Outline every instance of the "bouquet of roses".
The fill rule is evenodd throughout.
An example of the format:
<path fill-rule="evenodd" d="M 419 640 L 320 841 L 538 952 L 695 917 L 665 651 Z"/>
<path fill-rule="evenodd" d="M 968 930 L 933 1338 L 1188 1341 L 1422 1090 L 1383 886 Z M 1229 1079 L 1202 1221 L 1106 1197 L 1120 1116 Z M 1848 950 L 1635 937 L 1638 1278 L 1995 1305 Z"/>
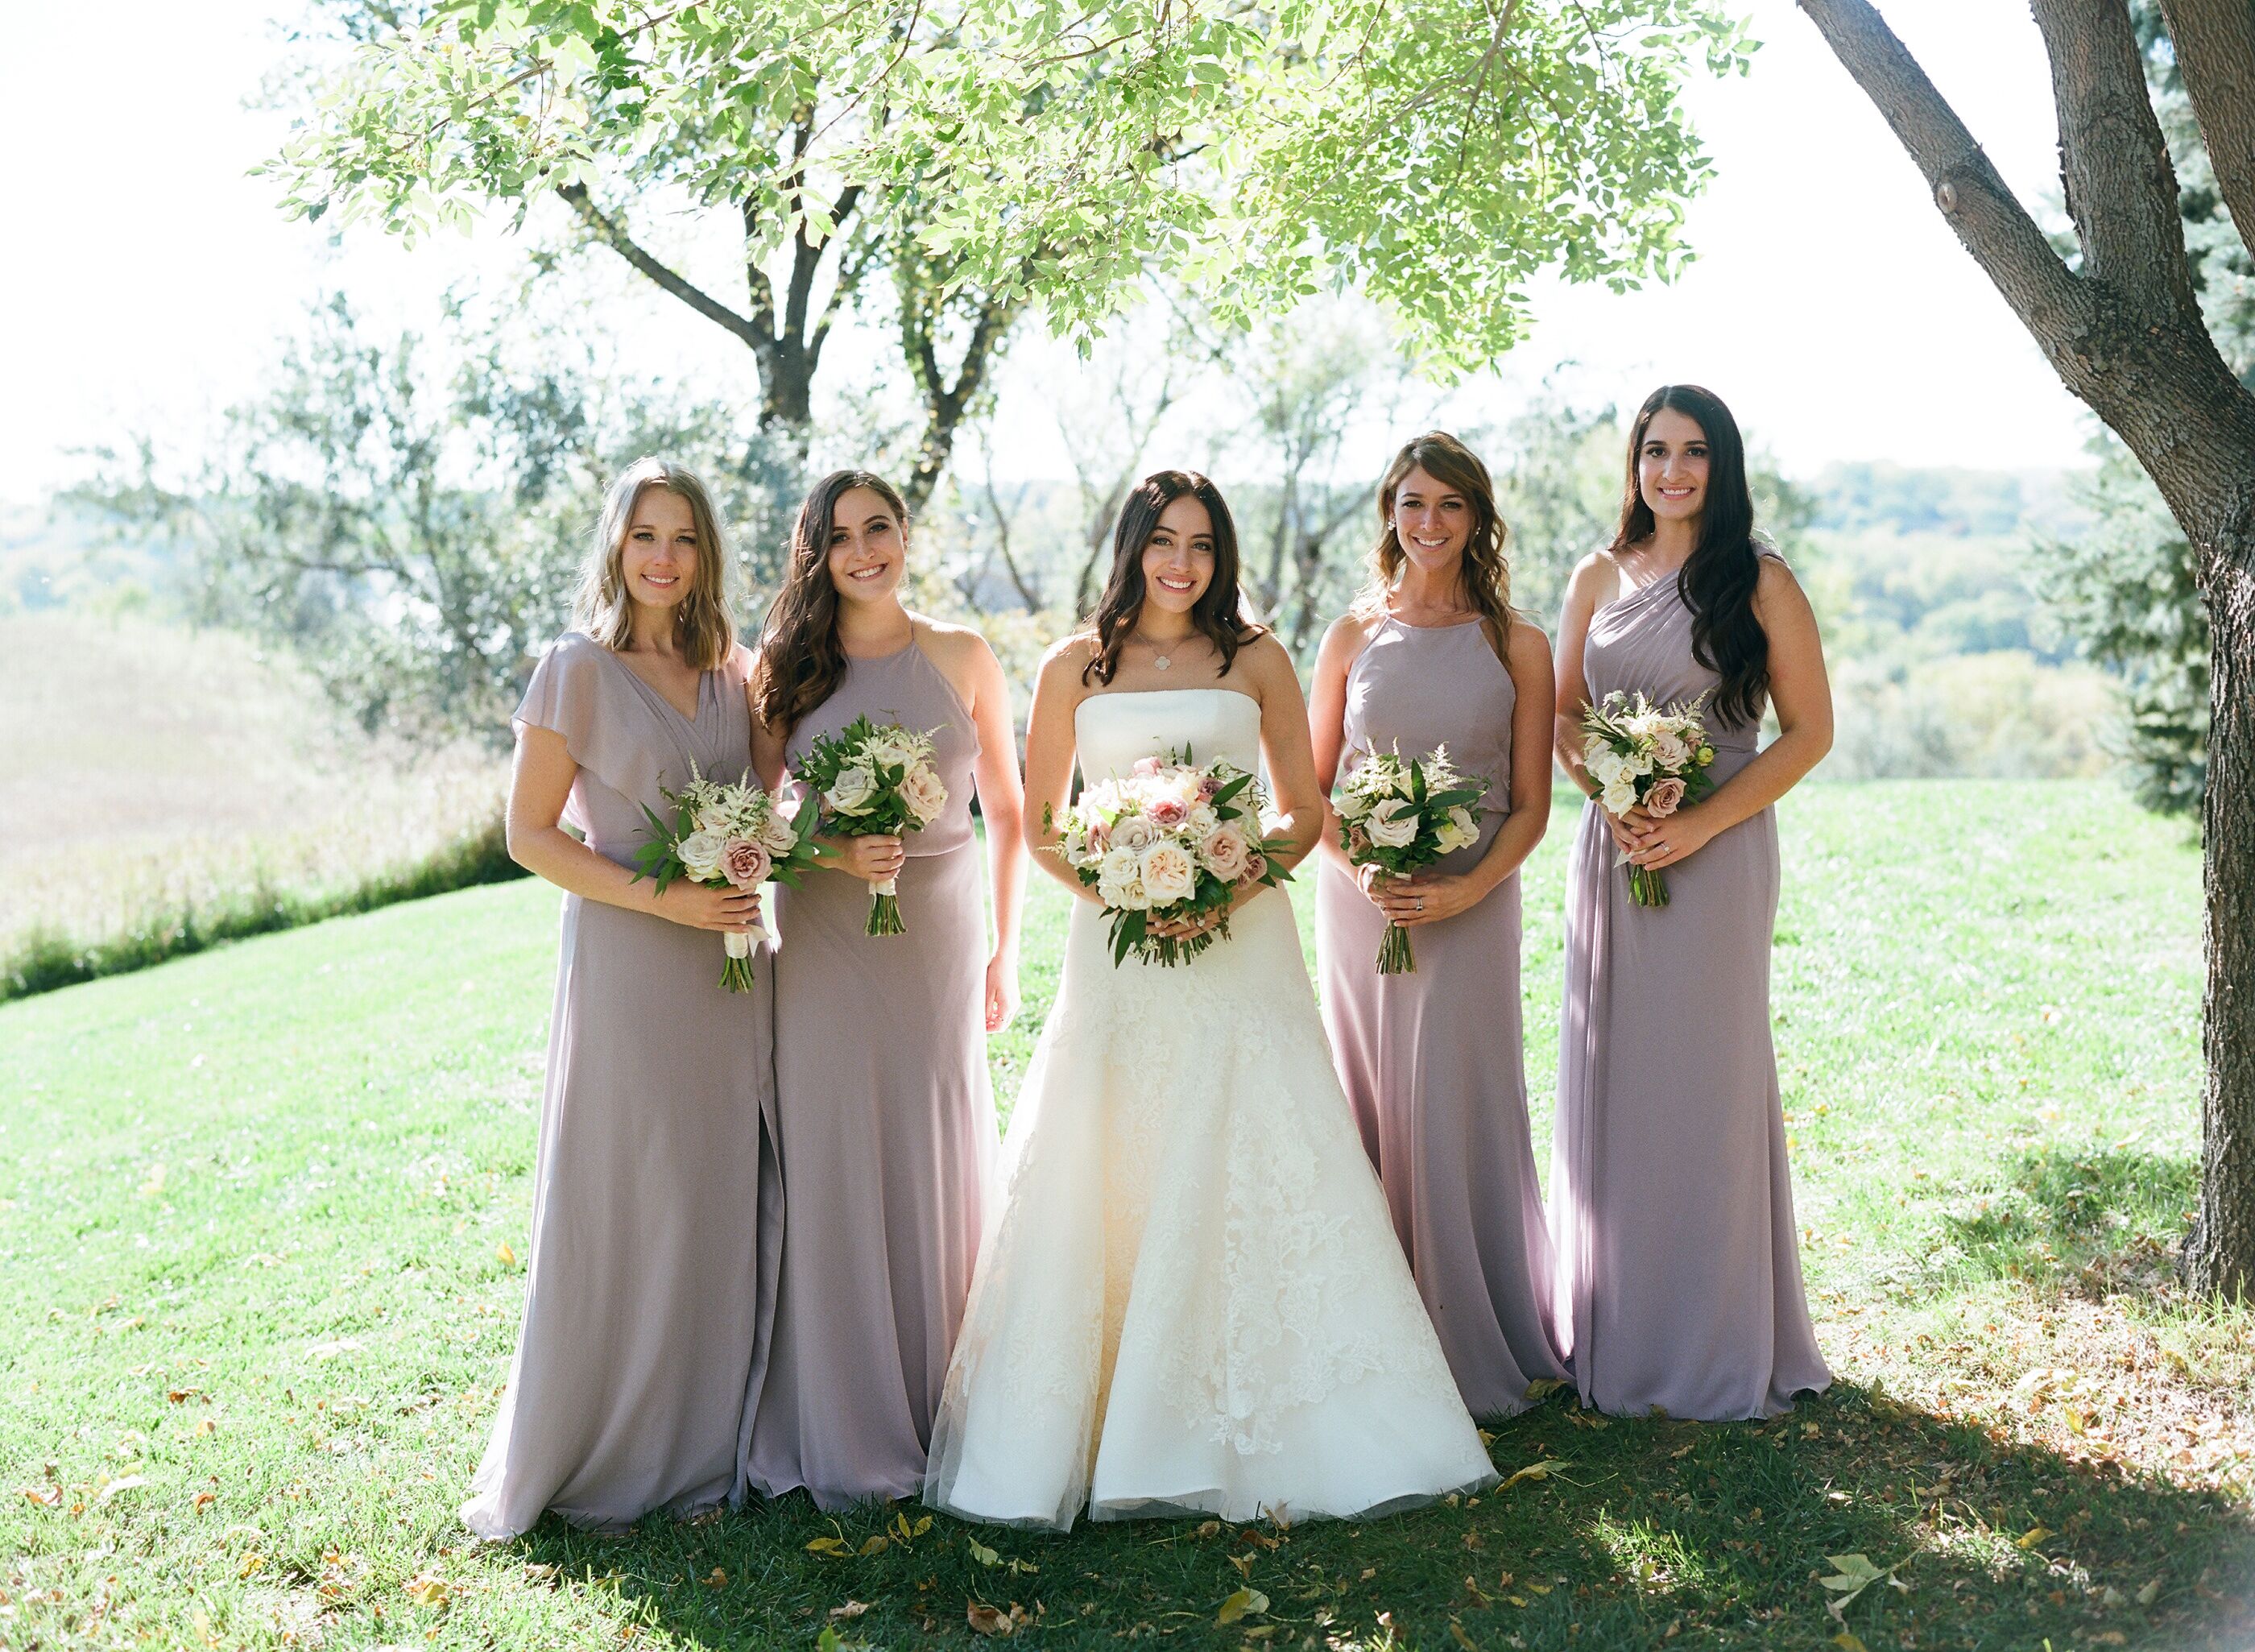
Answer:
<path fill-rule="evenodd" d="M 770 879 L 797 886 L 803 870 L 815 863 L 811 809 L 800 824 L 783 815 L 774 796 L 753 784 L 729 784 L 701 777 L 692 770 L 692 782 L 679 791 L 661 791 L 674 812 L 670 823 L 644 805 L 652 836 L 636 853 L 636 878 L 654 877 L 660 895 L 676 878 L 749 893 Z M 731 991 L 747 991 L 754 981 L 751 957 L 754 940 L 769 938 L 762 926 L 724 935 L 726 960 L 720 984 Z"/>
<path fill-rule="evenodd" d="M 1443 745 L 1422 760 L 1403 760 L 1397 751 L 1366 753 L 1340 785 L 1338 809 L 1342 819 L 1340 842 L 1352 865 L 1377 865 L 1391 876 L 1405 876 L 1479 840 L 1480 810 L 1475 806 L 1488 789 L 1488 780 L 1457 771 Z M 1376 964 L 1379 974 L 1414 973 L 1416 967 L 1408 931 L 1389 919 L 1385 927 Z"/>
<path fill-rule="evenodd" d="M 1188 936 L 1154 934 L 1151 928 L 1226 907 L 1233 891 L 1246 885 L 1274 886 L 1289 877 L 1273 858 L 1293 847 L 1288 840 L 1265 836 L 1261 819 L 1267 800 L 1254 777 L 1222 760 L 1198 767 L 1186 752 L 1138 760 L 1128 777 L 1105 779 L 1085 789 L 1060 820 L 1045 812 L 1045 822 L 1058 833 L 1057 852 L 1085 887 L 1094 888 L 1108 913 L 1115 967 L 1133 951 L 1144 961 L 1172 966 L 1185 962 L 1228 933 L 1226 914 L 1212 928 Z"/>
<path fill-rule="evenodd" d="M 1666 818 L 1686 802 L 1696 802 L 1714 789 L 1708 770 L 1716 757 L 1699 714 L 1704 698 L 1658 709 L 1640 692 L 1633 699 L 1616 690 L 1586 712 L 1583 721 L 1584 767 L 1601 789 L 1596 798 L 1608 813 L 1618 818 L 1638 807 L 1654 819 Z M 1665 906 L 1669 897 L 1664 875 L 1658 869 L 1628 865 L 1632 899 L 1647 907 Z M 1628 864 L 1626 854 L 1616 864 Z"/>
<path fill-rule="evenodd" d="M 837 735 L 816 739 L 797 768 L 797 777 L 817 801 L 825 831 L 836 836 L 897 835 L 921 829 L 941 814 L 949 796 L 937 769 L 931 737 L 893 725 L 875 726 L 866 716 L 858 718 Z M 896 878 L 873 886 L 872 905 L 865 933 L 873 936 L 904 933 L 897 897 Z"/>

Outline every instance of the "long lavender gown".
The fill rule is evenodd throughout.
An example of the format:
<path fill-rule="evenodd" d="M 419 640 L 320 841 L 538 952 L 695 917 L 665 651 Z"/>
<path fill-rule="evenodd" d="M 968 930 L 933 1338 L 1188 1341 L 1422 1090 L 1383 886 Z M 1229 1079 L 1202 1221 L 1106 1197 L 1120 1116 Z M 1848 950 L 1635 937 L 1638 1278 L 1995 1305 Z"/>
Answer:
<path fill-rule="evenodd" d="M 1477 1417 L 1523 1411 L 1532 1380 L 1565 1376 L 1552 1318 L 1550 1250 L 1529 1131 L 1521 1023 L 1521 881 L 1514 872 L 1477 905 L 1447 920 L 1411 929 L 1416 972 L 1381 977 L 1373 969 L 1386 920 L 1347 875 L 1325 856 L 1317 876 L 1317 920 L 1323 1013 L 1336 1064 L 1423 1297 L 1467 1407 Z M 1479 622 L 1425 629 L 1388 617 L 1377 629 L 1347 674 L 1344 751 L 1390 750 L 1421 757 L 1444 743 L 1459 769 L 1491 781 L 1479 842 L 1443 859 L 1436 871 L 1459 874 L 1478 864 L 1493 841 L 1509 799 L 1514 685 Z"/>
<path fill-rule="evenodd" d="M 825 1510 L 871 1498 L 910 1496 L 921 1487 L 931 1432 L 975 1263 L 996 1131 L 984 1047 L 983 1001 L 987 934 L 970 805 L 978 739 L 967 710 L 938 667 L 915 642 L 890 657 L 851 661 L 837 690 L 791 732 L 785 760 L 795 768 L 814 739 L 836 733 L 859 716 L 931 734 L 949 802 L 931 825 L 904 837 L 907 862 L 896 882 L 904 935 L 868 937 L 868 884 L 837 870 L 809 873 L 804 889 L 779 891 L 776 1079 L 784 1183 L 790 1200 L 769 1375 L 747 1440 L 745 1484 L 770 1497 L 803 1486 Z"/>
<path fill-rule="evenodd" d="M 1804 1298 L 1770 1023 L 1768 968 L 1780 878 L 1775 815 L 1767 808 L 1665 870 L 1671 903 L 1658 909 L 1634 905 L 1599 806 L 1585 808 L 1569 867 L 1564 1003 L 1551 1199 L 1561 1321 L 1570 1327 L 1570 1360 L 1583 1400 L 1604 1410 L 1718 1421 L 1780 1414 L 1798 1394 L 1830 1385 Z M 1591 621 L 1584 656 L 1585 683 L 1593 701 L 1616 689 L 1671 703 L 1713 690 L 1719 678 L 1692 657 L 1690 611 L 1669 577 L 1600 609 Z M 1707 716 L 1718 785 L 1754 757 L 1758 727 L 1720 724 Z"/>
<path fill-rule="evenodd" d="M 720 1503 L 734 1486 L 741 1420 L 760 1380 L 783 1229 L 769 1065 L 772 956 L 759 955 L 755 991 L 734 995 L 718 986 L 725 956 L 720 935 L 566 894 L 537 1144 L 524 1321 L 501 1409 L 461 1518 L 480 1536 L 500 1539 L 528 1530 L 547 1508 L 580 1525 L 619 1528 L 655 1509 L 686 1513 Z M 565 815 L 606 858 L 628 865 L 647 833 L 641 809 L 700 772 L 738 781 L 749 770 L 744 651 L 701 677 L 697 715 L 691 721 L 593 638 L 575 632 L 560 638 L 537 667 L 516 721 L 559 733 L 579 767 Z"/>

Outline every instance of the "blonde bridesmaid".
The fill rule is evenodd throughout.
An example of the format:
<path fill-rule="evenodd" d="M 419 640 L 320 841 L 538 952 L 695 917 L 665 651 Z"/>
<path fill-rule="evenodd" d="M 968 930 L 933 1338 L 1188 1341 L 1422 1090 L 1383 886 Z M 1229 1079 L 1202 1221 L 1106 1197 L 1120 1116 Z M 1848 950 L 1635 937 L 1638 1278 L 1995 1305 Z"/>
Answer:
<path fill-rule="evenodd" d="M 829 865 L 777 897 L 783 949 L 776 967 L 776 1086 L 784 1183 L 790 1198 L 770 1374 L 747 1425 L 745 1487 L 771 1497 L 803 1487 L 824 1509 L 917 1492 L 978 1248 L 996 1132 L 984 1038 L 1006 1025 L 1016 1008 L 1022 799 L 1008 685 L 995 656 L 978 633 L 911 613 L 901 601 L 910 518 L 899 494 L 873 474 L 843 470 L 818 482 L 799 512 L 785 584 L 766 618 L 756 669 L 755 762 L 763 782 L 779 784 L 817 740 L 861 717 L 931 733 L 949 801 L 920 833 L 827 841 Z M 904 935 L 865 934 L 872 885 L 896 877 Z M 975 792 L 985 823 L 993 915 L 991 942 L 971 809 Z"/>
<path fill-rule="evenodd" d="M 734 1486 L 739 1427 L 759 1369 L 782 1232 L 769 1069 L 771 962 L 761 957 L 759 989 L 738 995 L 720 988 L 725 933 L 748 930 L 759 917 L 758 897 L 678 881 L 661 894 L 629 870 L 652 809 L 696 773 L 740 781 L 751 764 L 748 653 L 734 643 L 724 584 L 728 556 L 706 490 L 683 467 L 648 458 L 629 467 L 608 492 L 570 631 L 542 657 L 515 719 L 517 743 L 506 826 L 513 858 L 566 892 L 537 1156 L 524 1321 L 503 1399 L 461 1518 L 479 1536 L 499 1540 L 526 1531 L 549 1509 L 577 1525 L 618 1529 L 652 1511 L 698 1512 L 722 1502 Z"/>
<path fill-rule="evenodd" d="M 1530 1140 L 1521 1033 L 1520 868 L 1545 832 L 1549 805 L 1553 677 L 1547 638 L 1511 608 L 1504 533 L 1486 465 L 1453 436 L 1433 432 L 1403 446 L 1381 481 L 1372 584 L 1353 609 L 1326 633 L 1317 664 L 1310 711 L 1318 775 L 1327 791 L 1362 753 L 1383 749 L 1421 757 L 1444 745 L 1458 768 L 1490 782 L 1479 840 L 1406 880 L 1351 867 L 1338 844 L 1336 813 L 1327 819 L 1316 893 L 1323 1012 L 1336 1062 L 1422 1295 L 1468 1409 L 1493 1417 L 1524 1410 L 1531 1382 L 1565 1375 L 1551 1313 L 1551 1255 Z M 1373 966 L 1389 918 L 1411 932 L 1416 971 L 1380 976 Z"/>
<path fill-rule="evenodd" d="M 1821 643 L 1811 606 L 1784 561 L 1756 538 L 1739 429 L 1720 398 L 1695 385 L 1666 385 L 1646 400 L 1633 425 L 1619 531 L 1571 576 L 1558 632 L 1556 755 L 1570 778 L 1590 793 L 1578 726 L 1585 708 L 1616 690 L 1665 704 L 1704 696 L 1717 791 L 1659 819 L 1638 810 L 1614 820 L 1591 798 L 1569 861 L 1564 1002 L 1552 1192 L 1561 1322 L 1569 1327 L 1573 1369 L 1584 1402 L 1610 1411 L 1714 1420 L 1774 1416 L 1830 1382 L 1803 1294 L 1771 1027 L 1768 970 L 1781 873 L 1774 805 L 1829 749 L 1833 720 Z M 1665 873 L 1670 899 L 1662 908 L 1632 903 L 1620 856 Z M 1764 708 L 1775 711 L 1780 737 L 1757 749 Z"/>

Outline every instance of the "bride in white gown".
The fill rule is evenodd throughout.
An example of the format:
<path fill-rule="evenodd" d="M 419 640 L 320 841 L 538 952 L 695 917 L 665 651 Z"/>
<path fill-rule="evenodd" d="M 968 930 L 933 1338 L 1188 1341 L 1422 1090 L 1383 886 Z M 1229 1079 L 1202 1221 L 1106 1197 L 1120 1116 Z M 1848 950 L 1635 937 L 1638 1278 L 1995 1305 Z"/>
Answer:
<path fill-rule="evenodd" d="M 926 1501 L 971 1520 L 1065 1529 L 1076 1520 L 1198 1512 L 1235 1520 L 1368 1515 L 1495 1480 L 1416 1292 L 1330 1059 L 1288 899 L 1256 890 L 1230 914 L 1230 937 L 1182 967 L 1112 962 L 1101 910 L 1050 852 L 1043 805 L 1061 809 L 1076 756 L 1085 778 L 1126 772 L 1139 757 L 1179 750 L 1254 770 L 1265 754 L 1284 833 L 1305 851 L 1324 819 L 1301 692 L 1283 648 L 1238 618 L 1234 532 L 1221 497 L 1204 478 L 1165 471 L 1143 482 L 1124 508 L 1094 636 L 1067 640 L 1045 659 L 1029 728 L 1026 784 L 1037 859 L 1085 898 L 1073 908 L 1061 988 L 1023 1084 L 1003 1152 L 1004 1198 L 993 1209 L 932 1438 Z"/>

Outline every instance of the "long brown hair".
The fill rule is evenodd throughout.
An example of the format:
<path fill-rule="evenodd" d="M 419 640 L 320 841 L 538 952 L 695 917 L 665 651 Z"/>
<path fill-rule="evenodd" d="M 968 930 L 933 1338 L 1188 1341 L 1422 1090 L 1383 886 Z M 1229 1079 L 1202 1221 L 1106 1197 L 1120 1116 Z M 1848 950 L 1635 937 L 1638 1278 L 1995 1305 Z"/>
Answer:
<path fill-rule="evenodd" d="M 1661 385 L 1640 407 L 1628 444 L 1622 513 L 1610 552 L 1616 555 L 1655 533 L 1654 518 L 1640 489 L 1639 457 L 1650 422 L 1663 409 L 1680 412 L 1700 425 L 1709 450 L 1709 468 L 1697 543 L 1678 575 L 1678 594 L 1691 613 L 1693 657 L 1722 678 L 1711 703 L 1717 717 L 1725 723 L 1751 723 L 1761 718 L 1769 687 L 1767 636 L 1753 608 L 1764 547 L 1756 538 L 1742 435 L 1732 412 L 1715 393 L 1695 384 Z"/>
<path fill-rule="evenodd" d="M 725 590 L 728 559 L 720 519 L 702 482 L 685 467 L 655 456 L 636 460 L 619 475 L 608 489 L 575 593 L 573 623 L 594 640 L 615 652 L 631 642 L 633 605 L 623 575 L 623 550 L 643 493 L 656 487 L 673 493 L 689 505 L 696 542 L 696 564 L 689 591 L 674 611 L 683 661 L 699 671 L 718 668 L 734 647 L 735 634 Z"/>
<path fill-rule="evenodd" d="M 830 473 L 815 484 L 797 511 L 783 583 L 765 615 L 759 643 L 760 659 L 754 695 L 762 721 L 771 729 L 785 733 L 831 696 L 844 675 L 847 659 L 837 632 L 838 595 L 828 566 L 837 504 L 844 494 L 859 487 L 875 493 L 897 521 L 904 545 L 910 516 L 901 495 L 889 482 L 866 470 L 848 469 Z"/>
<path fill-rule="evenodd" d="M 1219 489 L 1199 473 L 1170 469 L 1147 475 L 1128 496 L 1115 525 L 1113 562 L 1104 590 L 1084 632 L 1096 641 L 1096 652 L 1083 670 L 1082 681 L 1109 685 L 1116 671 L 1120 654 L 1139 618 L 1147 591 L 1142 558 L 1164 510 L 1179 497 L 1193 496 L 1205 506 L 1212 524 L 1214 568 L 1212 579 L 1191 608 L 1192 626 L 1212 643 L 1220 656 L 1220 675 L 1226 676 L 1240 647 L 1261 633 L 1241 615 L 1239 586 L 1240 555 L 1233 518 Z"/>
<path fill-rule="evenodd" d="M 1374 619 L 1387 612 L 1387 601 L 1408 559 L 1394 521 L 1395 497 L 1403 481 L 1413 470 L 1421 469 L 1470 503 L 1475 517 L 1458 566 L 1460 600 L 1480 615 L 1499 650 L 1506 646 L 1513 615 L 1507 556 L 1508 530 L 1500 517 L 1490 474 L 1481 459 L 1452 433 L 1437 431 L 1422 434 L 1403 446 L 1388 466 L 1376 492 L 1380 531 L 1371 554 L 1372 578 L 1354 603 L 1356 615 Z"/>

